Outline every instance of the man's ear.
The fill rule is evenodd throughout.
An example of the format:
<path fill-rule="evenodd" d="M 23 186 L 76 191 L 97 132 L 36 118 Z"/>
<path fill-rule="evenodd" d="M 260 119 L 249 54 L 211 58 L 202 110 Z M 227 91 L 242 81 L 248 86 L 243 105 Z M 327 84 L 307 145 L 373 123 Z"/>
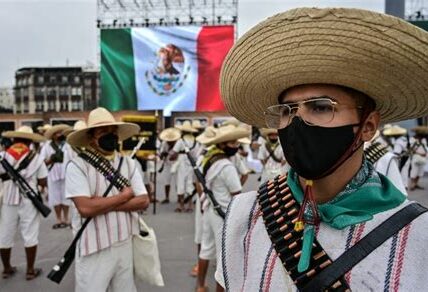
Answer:
<path fill-rule="evenodd" d="M 365 142 L 371 141 L 373 137 L 374 137 L 377 130 L 378 130 L 380 123 L 380 115 L 378 111 L 372 111 L 368 116 L 365 121 L 363 125 L 362 124 L 361 139 Z"/>

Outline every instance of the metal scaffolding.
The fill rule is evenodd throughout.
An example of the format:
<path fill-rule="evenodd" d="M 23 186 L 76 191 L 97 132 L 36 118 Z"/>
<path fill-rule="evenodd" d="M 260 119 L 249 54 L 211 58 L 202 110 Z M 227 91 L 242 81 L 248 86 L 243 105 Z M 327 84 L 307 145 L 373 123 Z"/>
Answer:
<path fill-rule="evenodd" d="M 237 12 L 238 0 L 97 0 L 98 12 L 97 26 L 100 28 L 113 28 L 136 27 L 159 26 L 203 24 L 201 25 L 217 25 L 234 24 L 237 20 Z"/>

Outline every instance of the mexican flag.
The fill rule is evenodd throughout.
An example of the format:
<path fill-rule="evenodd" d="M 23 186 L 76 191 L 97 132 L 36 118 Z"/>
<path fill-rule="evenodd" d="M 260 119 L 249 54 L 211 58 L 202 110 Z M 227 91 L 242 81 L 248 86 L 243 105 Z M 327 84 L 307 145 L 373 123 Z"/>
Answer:
<path fill-rule="evenodd" d="M 219 92 L 219 76 L 223 60 L 234 42 L 234 26 L 178 26 L 174 27 L 131 28 L 123 29 L 101 29 L 101 92 L 100 105 L 114 111 L 128 109 L 148 110 L 163 109 L 165 115 L 169 115 L 171 111 L 215 111 L 224 109 Z"/>

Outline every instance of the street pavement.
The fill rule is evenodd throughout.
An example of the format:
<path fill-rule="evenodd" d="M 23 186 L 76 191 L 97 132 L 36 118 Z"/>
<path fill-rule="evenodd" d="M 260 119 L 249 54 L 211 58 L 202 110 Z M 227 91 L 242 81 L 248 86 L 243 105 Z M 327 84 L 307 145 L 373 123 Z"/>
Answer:
<path fill-rule="evenodd" d="M 160 256 L 165 283 L 165 287 L 154 287 L 140 282 L 136 283 L 138 291 L 170 292 L 194 291 L 196 280 L 188 275 L 196 260 L 196 247 L 193 240 L 194 236 L 194 214 L 183 213 L 179 214 L 174 213 L 176 198 L 175 194 L 171 194 L 172 203 L 165 205 L 157 204 L 156 216 L 152 212 L 152 205 L 144 217 L 148 225 L 154 228 L 157 236 Z M 60 285 L 47 280 L 46 276 L 54 265 L 59 261 L 72 239 L 71 230 L 67 229 L 52 230 L 51 226 L 55 223 L 53 212 L 48 218 L 43 220 L 40 231 L 38 257 L 36 266 L 43 268 L 43 275 L 31 281 L 25 281 L 25 273 L 26 265 L 24 248 L 20 235 L 16 235 L 16 244 L 12 253 L 12 264 L 18 268 L 18 273 L 11 278 L 7 279 L 0 278 L 0 292 L 36 292 L 59 291 L 63 292 L 74 291 L 74 264 L 70 269 Z M 428 178 L 424 177 L 420 184 L 427 189 L 414 191 L 409 194 L 409 199 L 417 201 L 428 207 Z M 244 191 L 256 189 L 258 184 L 257 179 L 259 175 L 253 174 L 244 187 Z M 215 269 L 211 263 L 208 275 L 208 285 L 211 291 L 215 291 L 215 284 L 213 276 Z M 159 185 L 157 192 L 159 201 L 163 199 L 163 186 Z M 101 274 L 104 267 L 100 267 Z"/>

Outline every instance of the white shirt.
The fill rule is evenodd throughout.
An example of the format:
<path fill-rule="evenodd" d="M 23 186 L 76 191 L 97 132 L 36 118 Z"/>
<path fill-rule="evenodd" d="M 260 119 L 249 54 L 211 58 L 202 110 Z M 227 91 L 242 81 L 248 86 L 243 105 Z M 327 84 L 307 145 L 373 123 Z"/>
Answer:
<path fill-rule="evenodd" d="M 185 153 L 180 153 L 185 151 L 185 145 L 190 151 L 190 153 L 195 160 L 197 159 L 199 152 L 200 145 L 199 144 L 194 138 L 192 139 L 187 139 L 185 135 L 185 138 L 178 140 L 175 144 L 173 148 L 173 152 L 179 153 L 178 159 L 178 160 L 180 167 L 187 166 L 187 167 L 191 167 L 191 165 Z"/>
<path fill-rule="evenodd" d="M 35 156 L 27 167 L 27 168 L 20 171 L 21 176 L 25 179 L 33 190 L 37 193 L 37 180 L 40 179 L 46 178 L 48 174 L 47 168 L 42 158 L 38 153 Z M 3 183 L 3 204 L 8 205 L 19 205 L 22 200 L 22 196 L 17 185 L 11 180 L 8 180 Z M 18 162 L 9 154 L 4 151 L 1 155 L 5 155 L 5 159 L 15 168 L 17 168 L 20 162 L 25 159 L 28 155 L 28 153 L 22 157 Z M 5 173 L 4 169 L 0 164 L 0 174 Z"/>
<path fill-rule="evenodd" d="M 84 231 L 78 246 L 78 256 L 85 256 L 106 248 L 117 242 L 123 241 L 138 233 L 138 226 L 136 220 L 132 219 L 131 212 L 112 211 L 105 214 L 97 216 L 92 219 Z M 109 183 L 95 168 L 81 158 L 77 157 L 67 165 L 66 171 L 65 190 L 67 198 L 102 196 L 107 188 Z M 130 181 L 133 190 L 136 196 L 147 194 L 140 171 L 139 172 L 135 161 L 128 157 L 124 157 L 120 171 L 122 175 Z M 72 213 L 72 220 L 73 230 L 77 232 L 84 220 L 77 211 L 75 207 Z M 120 161 L 120 157 L 117 153 L 114 158 L 113 167 L 117 169 Z M 108 196 L 114 196 L 119 194 L 119 190 L 113 187 Z"/>
<path fill-rule="evenodd" d="M 66 143 L 62 143 L 62 144 L 58 146 L 63 152 L 64 156 L 63 161 L 62 163 L 56 162 L 54 164 L 50 170 L 49 171 L 48 175 L 48 179 L 54 181 L 63 180 L 65 177 L 65 169 L 68 158 Z M 43 158 L 45 160 L 50 159 L 51 155 L 55 153 L 55 151 L 51 145 L 52 141 L 48 142 L 46 142 L 42 149 L 40 154 Z M 50 167 L 52 166 L 48 166 L 48 170 Z"/>

